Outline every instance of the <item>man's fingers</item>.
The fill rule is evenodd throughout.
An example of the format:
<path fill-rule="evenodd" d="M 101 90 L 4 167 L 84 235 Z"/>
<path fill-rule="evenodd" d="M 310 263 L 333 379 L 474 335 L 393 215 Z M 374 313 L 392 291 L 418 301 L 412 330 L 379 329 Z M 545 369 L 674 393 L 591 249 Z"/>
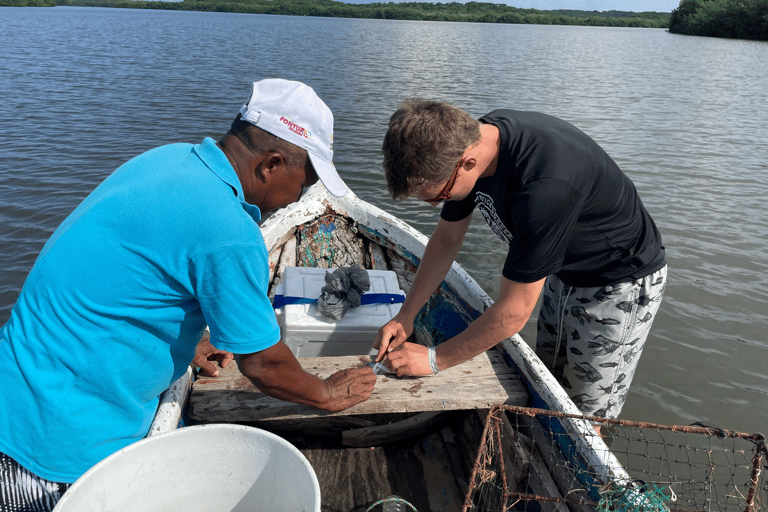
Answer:
<path fill-rule="evenodd" d="M 222 352 L 219 359 L 219 364 L 221 368 L 227 368 L 229 364 L 233 361 L 234 358 L 234 354 L 230 352 Z"/>
<path fill-rule="evenodd" d="M 367 367 L 350 369 L 340 371 L 328 378 L 331 388 L 333 405 L 328 410 L 342 410 L 362 402 L 369 399 L 376 383 L 377 377 L 373 372 L 371 368 Z"/>
<path fill-rule="evenodd" d="M 374 343 L 373 347 L 379 350 L 376 358 L 376 362 L 380 362 L 386 356 L 388 349 L 392 341 L 396 336 L 396 334 L 391 332 L 386 325 L 380 329 L 377 339 Z"/>
<path fill-rule="evenodd" d="M 386 357 L 387 353 L 387 349 L 389 345 L 388 341 L 387 343 L 382 343 L 381 347 L 379 349 L 375 362 L 380 362 Z"/>
<path fill-rule="evenodd" d="M 199 366 L 202 372 L 207 375 L 214 377 L 218 377 L 219 373 L 217 366 L 213 362 L 206 360 L 198 361 Z"/>

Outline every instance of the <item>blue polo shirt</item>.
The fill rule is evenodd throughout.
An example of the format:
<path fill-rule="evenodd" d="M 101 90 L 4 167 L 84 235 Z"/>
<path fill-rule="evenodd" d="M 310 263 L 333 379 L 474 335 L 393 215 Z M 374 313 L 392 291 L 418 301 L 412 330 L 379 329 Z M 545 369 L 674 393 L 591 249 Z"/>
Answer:
<path fill-rule="evenodd" d="M 28 277 L 7 324 L 0 331 L 0 450 L 40 477 L 57 482 L 73 482 L 102 458 L 146 436 L 161 395 L 188 367 L 205 326 L 209 326 L 214 347 L 236 353 L 254 353 L 279 342 L 279 329 L 267 295 L 268 269 L 267 251 L 257 223 L 262 215 L 257 207 L 244 203 L 242 186 L 231 164 L 212 139 L 206 138 L 200 145 L 178 144 L 156 148 L 125 163 L 96 188 L 50 237 Z"/>

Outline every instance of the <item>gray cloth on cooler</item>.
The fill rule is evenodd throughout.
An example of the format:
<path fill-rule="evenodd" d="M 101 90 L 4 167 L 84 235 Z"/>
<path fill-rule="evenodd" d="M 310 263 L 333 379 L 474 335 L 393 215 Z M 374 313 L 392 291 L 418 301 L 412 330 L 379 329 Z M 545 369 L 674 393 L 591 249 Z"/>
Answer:
<path fill-rule="evenodd" d="M 367 271 L 356 265 L 348 267 L 340 267 L 332 273 L 326 271 L 325 278 L 326 285 L 322 289 L 317 305 L 321 314 L 338 320 L 342 318 L 350 308 L 360 307 L 361 301 L 361 295 L 370 289 L 370 281 Z"/>

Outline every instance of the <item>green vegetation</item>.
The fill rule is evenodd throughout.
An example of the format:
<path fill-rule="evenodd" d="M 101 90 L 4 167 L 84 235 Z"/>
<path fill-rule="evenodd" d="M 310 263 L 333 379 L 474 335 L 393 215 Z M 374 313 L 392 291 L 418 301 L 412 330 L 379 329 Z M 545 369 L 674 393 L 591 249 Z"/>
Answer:
<path fill-rule="evenodd" d="M 534 9 L 519 9 L 507 5 L 471 1 L 466 3 L 429 3 L 425 2 L 352 4 L 331 0 L 184 0 L 180 2 L 116 0 L 0 0 L 0 6 L 12 1 L 17 5 L 31 5 L 30 2 L 55 2 L 56 5 L 208 11 L 354 18 L 501 23 L 633 27 L 668 28 L 670 15 L 666 13 L 647 12 L 643 13 L 612 11 L 608 12 L 564 10 L 543 11 Z"/>
<path fill-rule="evenodd" d="M 760 40 L 768 41 L 768 0 L 681 0 L 678 8 L 672 11 L 670 26 L 670 32 L 691 35 Z"/>
<path fill-rule="evenodd" d="M 53 7 L 57 4 L 55 0 L 0 0 L 0 7 L 6 6 L 7 7 Z"/>

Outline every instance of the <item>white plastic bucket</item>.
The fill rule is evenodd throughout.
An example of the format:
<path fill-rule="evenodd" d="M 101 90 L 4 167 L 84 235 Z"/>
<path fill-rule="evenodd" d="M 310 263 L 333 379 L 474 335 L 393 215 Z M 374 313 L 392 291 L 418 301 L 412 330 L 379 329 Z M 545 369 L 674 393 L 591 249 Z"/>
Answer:
<path fill-rule="evenodd" d="M 283 439 L 266 431 L 246 426 L 221 424 L 188 427 L 144 439 L 121 450 L 98 463 L 73 484 L 55 507 L 54 512 L 261 512 L 320 512 L 320 489 L 314 470 L 300 451 Z"/>

